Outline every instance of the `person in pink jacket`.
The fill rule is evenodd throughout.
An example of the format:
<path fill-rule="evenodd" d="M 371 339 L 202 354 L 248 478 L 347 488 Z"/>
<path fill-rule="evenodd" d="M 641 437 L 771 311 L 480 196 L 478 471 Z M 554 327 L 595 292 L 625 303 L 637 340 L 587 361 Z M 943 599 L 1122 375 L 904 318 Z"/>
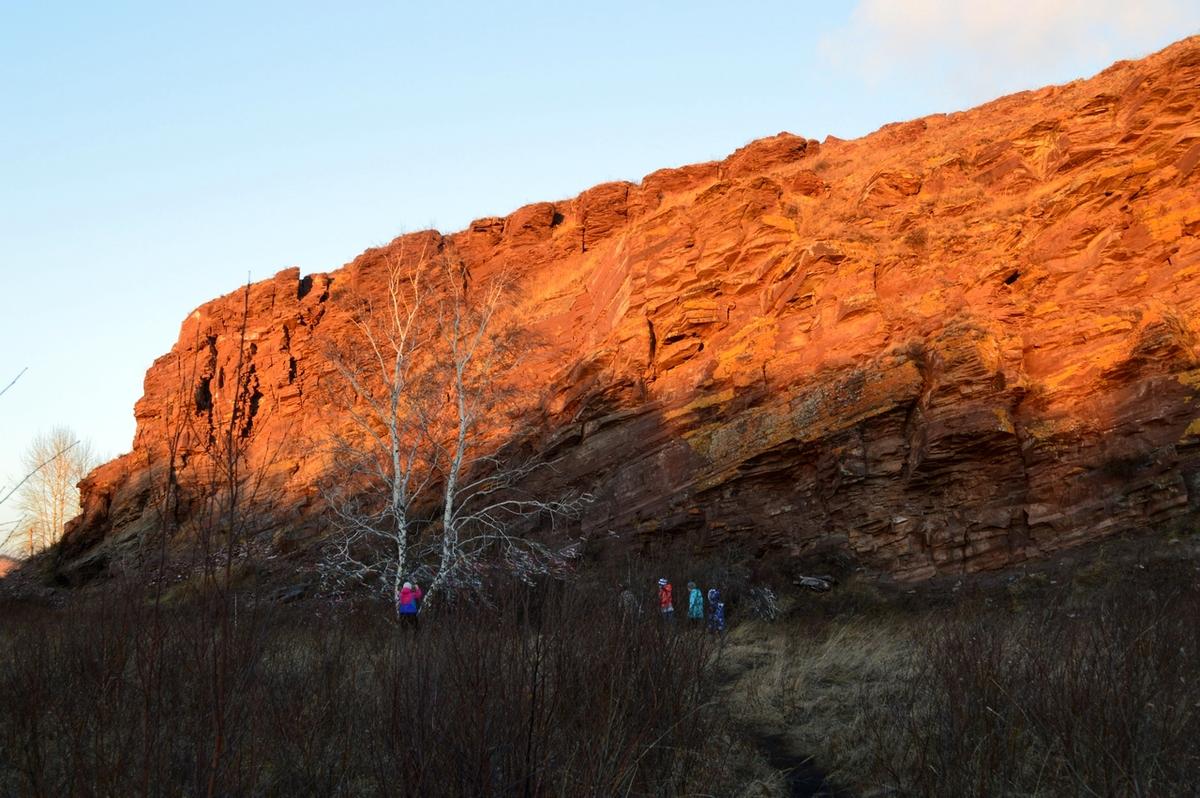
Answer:
<path fill-rule="evenodd" d="M 423 594 L 419 586 L 406 581 L 401 588 L 397 590 L 395 595 L 397 616 L 401 621 L 414 627 L 417 625 L 418 615 Z"/>

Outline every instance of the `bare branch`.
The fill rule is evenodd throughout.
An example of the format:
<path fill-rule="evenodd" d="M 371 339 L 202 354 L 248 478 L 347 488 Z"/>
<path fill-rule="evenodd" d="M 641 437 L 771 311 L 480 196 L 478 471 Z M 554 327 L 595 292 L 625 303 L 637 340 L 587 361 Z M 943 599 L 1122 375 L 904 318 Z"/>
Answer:
<path fill-rule="evenodd" d="M 326 353 L 345 388 L 352 431 L 331 435 L 327 442 L 333 468 L 323 490 L 333 531 L 322 568 L 328 584 L 374 585 L 391 592 L 410 576 L 433 579 L 425 593 L 427 603 L 440 592 L 479 586 L 482 572 L 499 565 L 523 580 L 535 573 L 558 573 L 570 559 L 563 551 L 578 549 L 575 541 L 562 550 L 526 538 L 529 532 L 559 529 L 565 520 L 578 518 L 592 497 L 585 495 L 553 499 L 531 495 L 521 489 L 547 463 L 519 460 L 503 453 L 481 421 L 504 407 L 505 380 L 521 359 L 511 330 L 496 326 L 508 287 L 506 274 L 475 285 L 460 264 L 443 253 L 435 260 L 428 246 L 407 262 L 403 251 L 391 254 L 386 262 L 386 307 L 377 307 L 365 297 L 353 298 L 355 341 L 343 341 Z M 385 358 L 383 341 L 392 348 Z"/>
<path fill-rule="evenodd" d="M 75 446 L 78 441 L 76 441 L 55 453 L 48 458 L 39 463 L 30 471 L 17 483 L 2 496 L 0 496 L 0 504 L 2 504 L 12 496 L 27 482 L 39 472 Z"/>
<path fill-rule="evenodd" d="M 3 389 L 0 389 L 0 396 L 3 396 L 8 390 L 12 388 L 28 369 L 28 367 L 24 367 Z"/>

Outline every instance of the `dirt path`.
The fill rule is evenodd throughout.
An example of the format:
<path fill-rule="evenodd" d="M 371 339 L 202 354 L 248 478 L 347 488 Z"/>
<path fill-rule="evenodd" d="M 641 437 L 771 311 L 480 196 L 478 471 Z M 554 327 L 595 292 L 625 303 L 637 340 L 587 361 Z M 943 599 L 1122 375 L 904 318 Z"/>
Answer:
<path fill-rule="evenodd" d="M 850 793 L 838 789 L 829 783 L 826 776 L 810 757 L 795 753 L 785 735 L 748 732 L 758 748 L 762 751 L 771 767 L 781 772 L 791 798 L 850 798 Z"/>
<path fill-rule="evenodd" d="M 774 717 L 746 700 L 753 691 L 747 689 L 747 684 L 759 678 L 759 667 L 771 657 L 773 642 L 764 636 L 732 635 L 721 653 L 722 691 L 745 739 L 761 752 L 768 765 L 780 774 L 785 793 L 790 798 L 851 798 L 851 793 L 830 783 L 824 771 L 807 752 L 799 750 L 782 717 Z"/>

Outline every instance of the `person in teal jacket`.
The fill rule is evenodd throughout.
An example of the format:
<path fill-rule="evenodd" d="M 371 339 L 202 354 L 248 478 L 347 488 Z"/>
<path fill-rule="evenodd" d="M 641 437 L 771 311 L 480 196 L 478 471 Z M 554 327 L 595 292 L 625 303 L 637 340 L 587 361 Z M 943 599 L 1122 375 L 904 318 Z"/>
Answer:
<path fill-rule="evenodd" d="M 704 601 L 702 592 L 694 582 L 688 582 L 688 620 L 704 620 Z"/>

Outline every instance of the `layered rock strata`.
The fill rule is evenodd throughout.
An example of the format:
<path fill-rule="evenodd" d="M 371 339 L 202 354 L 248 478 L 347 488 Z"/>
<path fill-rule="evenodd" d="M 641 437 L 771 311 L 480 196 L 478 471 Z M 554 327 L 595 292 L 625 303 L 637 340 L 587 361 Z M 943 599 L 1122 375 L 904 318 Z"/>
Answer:
<path fill-rule="evenodd" d="M 337 423 L 320 387 L 330 368 L 321 348 L 351 322 L 338 288 L 369 283 L 388 259 L 434 248 L 480 275 L 503 268 L 516 277 L 518 299 L 504 311 L 543 343 L 523 367 L 522 432 L 557 463 L 563 482 L 597 495 L 578 532 L 636 548 L 678 542 L 703 548 L 729 545 L 784 561 L 838 548 L 870 568 L 910 579 L 1000 567 L 1122 531 L 1193 522 L 1200 498 L 1200 41 L 1193 37 L 1141 61 L 1118 63 L 1092 79 L 1012 95 L 972 110 L 889 125 L 859 140 L 815 142 L 785 133 L 751 143 L 721 161 L 660 170 L 635 183 L 604 183 L 570 200 L 533 204 L 450 235 L 420 232 L 367 252 L 337 271 L 302 276 L 294 268 L 250 287 L 247 332 L 255 446 L 272 447 L 272 533 L 280 547 L 293 535 L 320 535 L 321 513 L 309 429 Z M 65 571 L 100 567 L 114 548 L 161 524 L 151 477 L 175 413 L 184 412 L 200 430 L 232 392 L 221 382 L 237 365 L 244 296 L 236 292 L 201 306 L 185 321 L 177 344 L 147 372 L 133 451 L 97 469 L 83 482 L 84 510 L 63 544 Z M 178 483 L 195 482 L 183 452 Z"/>

